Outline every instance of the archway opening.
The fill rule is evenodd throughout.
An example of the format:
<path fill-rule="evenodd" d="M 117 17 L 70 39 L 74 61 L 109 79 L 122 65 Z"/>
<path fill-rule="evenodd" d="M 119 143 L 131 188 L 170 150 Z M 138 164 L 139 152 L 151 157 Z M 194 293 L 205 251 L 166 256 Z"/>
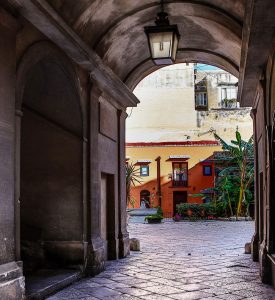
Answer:
<path fill-rule="evenodd" d="M 74 276 L 79 270 L 78 266 L 83 264 L 83 175 L 83 128 L 78 92 L 70 73 L 55 58 L 45 57 L 32 67 L 27 75 L 22 102 L 22 110 L 20 152 L 20 227 L 21 231 L 20 250 L 23 263 L 23 271 L 26 278 L 27 295 L 31 295 L 38 290 L 43 290 L 48 285 L 52 285 L 56 282 L 61 281 L 62 276 Z"/>
<path fill-rule="evenodd" d="M 248 141 L 253 134 L 252 120 L 250 116 L 250 108 L 241 108 L 237 101 L 238 79 L 224 70 L 214 66 L 191 62 L 182 64 L 177 64 L 159 69 L 147 76 L 137 84 L 134 92 L 141 102 L 137 108 L 128 110 L 126 137 L 126 153 L 130 162 L 139 167 L 140 162 L 148 162 L 147 171 L 149 176 L 140 178 L 142 184 L 136 184 L 132 189 L 132 199 L 140 199 L 140 194 L 143 190 L 147 190 L 154 195 L 154 207 L 161 207 L 164 213 L 164 217 L 171 218 L 178 214 L 177 206 L 183 204 L 199 204 L 200 210 L 223 197 L 225 202 L 234 201 L 232 210 L 229 203 L 225 204 L 226 209 L 221 213 L 221 217 L 228 217 L 236 214 L 236 206 L 239 201 L 233 187 L 238 183 L 239 177 L 234 175 L 240 171 L 227 172 L 222 170 L 231 167 L 238 168 L 234 165 L 230 166 L 230 158 L 224 157 L 223 140 L 229 145 L 236 139 L 236 132 L 240 133 L 242 140 Z M 223 180 L 219 175 L 226 173 L 232 189 L 228 195 L 223 194 L 218 188 L 218 183 Z M 253 183 L 245 193 L 244 199 L 249 202 L 247 211 L 242 212 L 252 216 L 253 204 Z M 140 201 L 136 201 L 136 208 L 140 208 Z M 253 166 L 253 157 L 248 163 Z M 215 212 L 216 216 L 221 212 Z M 221 139 L 216 138 L 217 134 Z"/>

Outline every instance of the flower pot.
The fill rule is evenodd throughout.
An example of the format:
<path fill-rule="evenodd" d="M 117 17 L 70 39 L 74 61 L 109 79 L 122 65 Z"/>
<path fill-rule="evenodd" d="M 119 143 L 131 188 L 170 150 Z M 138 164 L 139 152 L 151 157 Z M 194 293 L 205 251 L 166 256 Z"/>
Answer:
<path fill-rule="evenodd" d="M 163 219 L 158 219 L 154 218 L 156 219 L 149 219 L 147 220 L 149 224 L 154 224 L 161 223 L 161 220 Z"/>
<path fill-rule="evenodd" d="M 191 209 L 189 209 L 187 210 L 187 214 L 190 218 L 191 217 L 193 213 Z"/>
<path fill-rule="evenodd" d="M 200 213 L 200 215 L 202 218 L 206 216 L 206 214 L 205 210 L 201 210 Z"/>

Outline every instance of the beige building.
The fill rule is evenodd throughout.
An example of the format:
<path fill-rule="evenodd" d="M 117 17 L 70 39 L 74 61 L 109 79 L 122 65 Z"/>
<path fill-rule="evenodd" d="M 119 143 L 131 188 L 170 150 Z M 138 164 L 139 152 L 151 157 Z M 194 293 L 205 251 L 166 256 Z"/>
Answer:
<path fill-rule="evenodd" d="M 178 64 L 166 67 L 152 73 L 141 81 L 136 87 L 134 92 L 141 102 L 136 109 L 128 109 L 126 140 L 128 142 L 153 142 L 213 140 L 213 130 L 226 140 L 229 141 L 234 138 L 235 131 L 237 126 L 244 139 L 248 139 L 252 134 L 252 120 L 250 116 L 250 108 L 240 108 L 236 100 L 237 96 L 237 78 L 225 71 L 214 67 L 190 63 L 191 64 Z"/>

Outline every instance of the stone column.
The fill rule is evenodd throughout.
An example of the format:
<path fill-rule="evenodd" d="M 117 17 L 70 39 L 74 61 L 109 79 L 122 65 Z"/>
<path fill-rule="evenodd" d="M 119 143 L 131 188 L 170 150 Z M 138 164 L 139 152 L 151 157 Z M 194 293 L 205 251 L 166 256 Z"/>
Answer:
<path fill-rule="evenodd" d="M 104 245 L 100 235 L 100 188 L 99 167 L 98 152 L 99 112 L 99 98 L 102 92 L 95 84 L 91 89 L 90 102 L 90 126 L 89 158 L 89 172 L 90 176 L 87 206 L 87 227 L 88 242 L 87 255 L 85 261 L 85 273 L 88 275 L 93 275 L 97 274 L 103 270 L 105 266 L 105 256 Z"/>
<path fill-rule="evenodd" d="M 125 164 L 125 121 L 128 114 L 123 110 L 118 110 L 118 171 L 119 169 L 118 178 L 118 202 L 119 228 L 119 232 L 118 236 L 119 240 L 119 257 L 121 258 L 125 257 L 129 254 L 130 250 L 129 245 L 129 235 L 127 231 L 127 214 L 126 191 L 126 187 Z"/>
<path fill-rule="evenodd" d="M 16 56 L 15 52 L 16 46 L 16 33 L 18 26 L 15 20 L 4 10 L 0 6 L 0 82 L 1 86 L 0 91 L 0 183 L 0 274 L 0 298 L 7 300 L 23 299 L 24 295 L 24 278 L 22 274 L 22 266 L 20 262 L 16 262 L 15 231 L 15 201 L 14 197 L 15 185 L 15 121 L 15 93 L 16 71 Z"/>

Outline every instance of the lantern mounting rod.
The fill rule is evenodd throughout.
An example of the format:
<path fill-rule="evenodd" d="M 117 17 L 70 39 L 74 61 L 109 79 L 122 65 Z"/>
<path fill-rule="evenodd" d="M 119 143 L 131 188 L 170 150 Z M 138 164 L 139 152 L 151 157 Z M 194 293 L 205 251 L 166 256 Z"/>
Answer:
<path fill-rule="evenodd" d="M 156 18 L 155 23 L 157 26 L 165 26 L 170 25 L 169 22 L 168 15 L 164 10 L 164 0 L 161 0 L 160 4 L 161 6 L 161 11 L 157 14 Z"/>
<path fill-rule="evenodd" d="M 161 0 L 161 4 L 160 2 L 161 7 L 161 11 L 164 12 L 164 0 Z"/>

